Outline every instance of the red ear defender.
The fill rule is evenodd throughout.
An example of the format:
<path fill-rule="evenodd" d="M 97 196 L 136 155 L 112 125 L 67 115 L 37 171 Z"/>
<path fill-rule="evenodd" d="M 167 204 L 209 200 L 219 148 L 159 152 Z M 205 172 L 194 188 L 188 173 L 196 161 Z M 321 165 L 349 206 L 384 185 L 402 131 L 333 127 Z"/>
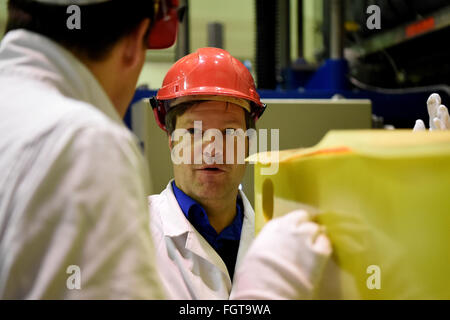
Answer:
<path fill-rule="evenodd" d="M 165 118 L 167 111 L 164 105 L 164 102 L 160 101 L 157 100 L 156 97 L 151 97 L 149 101 L 153 111 L 155 118 L 156 121 L 159 127 L 166 131 L 165 120 Z"/>
<path fill-rule="evenodd" d="M 156 6 L 157 10 L 155 14 L 155 17 L 152 28 L 148 37 L 148 41 L 147 45 L 149 49 L 162 49 L 167 48 L 171 46 L 175 43 L 177 34 L 179 17 L 178 14 L 178 7 L 179 3 L 178 0 L 160 0 Z"/>

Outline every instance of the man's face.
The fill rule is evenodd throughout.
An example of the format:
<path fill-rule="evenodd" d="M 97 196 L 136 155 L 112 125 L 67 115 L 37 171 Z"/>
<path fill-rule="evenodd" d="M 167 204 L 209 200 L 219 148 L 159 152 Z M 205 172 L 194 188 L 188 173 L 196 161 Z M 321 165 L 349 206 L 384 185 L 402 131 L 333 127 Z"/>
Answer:
<path fill-rule="evenodd" d="M 237 196 L 238 187 L 244 175 L 246 164 L 237 164 L 237 144 L 235 143 L 230 147 L 234 149 L 234 161 L 227 163 L 226 158 L 227 153 L 226 132 L 227 129 L 239 129 L 246 130 L 245 113 L 244 109 L 237 105 L 231 103 L 216 101 L 205 101 L 194 105 L 186 110 L 182 115 L 177 117 L 176 122 L 176 129 L 185 129 L 191 132 L 191 164 L 174 164 L 174 173 L 176 185 L 180 188 L 188 195 L 198 201 L 220 199 Z M 202 143 L 204 155 L 216 156 L 219 151 L 223 156 L 223 164 L 206 164 L 203 156 L 201 164 L 194 164 L 194 150 L 199 148 L 194 148 L 194 121 L 201 121 L 202 131 L 204 132 L 209 129 L 216 129 L 221 132 L 223 136 L 222 142 L 222 150 L 215 150 L 211 147 L 215 144 L 210 142 L 216 138 L 208 139 Z M 178 143 L 170 141 L 171 149 Z"/>

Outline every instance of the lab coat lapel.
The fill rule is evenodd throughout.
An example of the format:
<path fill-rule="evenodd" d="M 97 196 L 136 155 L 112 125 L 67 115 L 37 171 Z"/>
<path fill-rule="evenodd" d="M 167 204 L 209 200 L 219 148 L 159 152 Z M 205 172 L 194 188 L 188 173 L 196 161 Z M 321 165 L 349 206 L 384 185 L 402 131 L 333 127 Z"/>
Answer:
<path fill-rule="evenodd" d="M 185 217 L 179 206 L 172 189 L 172 179 L 163 192 L 166 198 L 168 206 L 167 210 L 164 210 L 164 215 L 162 220 L 164 235 L 170 237 L 176 237 L 182 235 L 186 237 L 185 248 L 204 259 L 212 264 L 229 277 L 228 271 L 224 262 L 217 253 L 203 237 L 190 223 Z M 231 288 L 231 279 L 229 279 L 229 284 Z"/>
<path fill-rule="evenodd" d="M 241 232 L 241 236 L 235 268 L 237 270 L 246 253 L 254 238 L 255 228 L 255 214 L 253 209 L 250 203 L 243 192 L 239 191 L 241 196 L 244 208 L 244 217 L 243 224 Z"/>
<path fill-rule="evenodd" d="M 188 233 L 186 241 L 186 249 L 187 249 L 193 252 L 197 255 L 208 261 L 217 267 L 222 272 L 226 275 L 229 281 L 230 288 L 231 286 L 231 280 L 226 266 L 222 259 L 218 254 L 204 238 L 196 229 L 192 227 L 192 231 Z"/>
<path fill-rule="evenodd" d="M 171 180 L 164 191 L 160 194 L 165 198 L 164 204 L 166 205 L 162 209 L 161 214 L 163 231 L 165 236 L 172 237 L 176 237 L 182 235 L 191 231 L 190 223 L 185 217 L 179 206 L 174 194 L 171 184 L 173 180 Z"/>

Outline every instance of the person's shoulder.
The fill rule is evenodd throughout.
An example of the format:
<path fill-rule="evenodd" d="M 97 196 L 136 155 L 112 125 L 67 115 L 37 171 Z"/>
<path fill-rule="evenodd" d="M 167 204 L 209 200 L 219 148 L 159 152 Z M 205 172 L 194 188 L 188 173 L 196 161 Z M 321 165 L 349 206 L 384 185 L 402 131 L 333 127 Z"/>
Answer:
<path fill-rule="evenodd" d="M 72 99 L 64 99 L 65 107 L 60 119 L 61 125 L 66 124 L 63 122 L 69 122 L 73 126 L 80 129 L 89 129 L 122 137 L 129 138 L 132 136 L 130 132 L 123 124 L 120 120 L 116 120 L 111 118 L 94 106 L 85 102 Z"/>
<path fill-rule="evenodd" d="M 125 125 L 121 122 L 120 118 L 114 119 L 107 115 L 96 107 L 88 103 L 81 101 L 65 97 L 59 97 L 52 101 L 56 105 L 59 99 L 60 107 L 57 111 L 56 108 L 50 107 L 54 113 L 51 122 L 47 125 L 54 135 L 64 137 L 72 142 L 83 140 L 89 142 L 89 144 L 78 144 L 78 146 L 88 147 L 89 145 L 94 146 L 102 146 L 99 142 L 103 142 L 104 148 L 112 145 L 119 147 L 117 151 L 131 152 L 132 154 L 139 153 L 137 139 Z"/>
<path fill-rule="evenodd" d="M 168 210 L 169 206 L 168 201 L 169 203 L 169 197 L 168 193 L 172 192 L 171 191 L 167 186 L 165 189 L 160 192 L 162 193 L 150 195 L 148 197 L 147 196 L 150 219 L 158 221 L 162 223 L 163 216 L 165 211 Z"/>
<path fill-rule="evenodd" d="M 63 94 L 59 91 L 47 86 L 43 85 L 42 93 L 33 92 L 33 90 L 39 91 L 39 88 L 32 88 L 30 93 L 35 97 L 40 99 L 40 113 L 51 122 L 49 125 L 70 130 L 88 129 L 101 132 L 112 134 L 123 137 L 130 138 L 131 135 L 128 129 L 124 126 L 122 121 L 112 105 L 109 101 L 98 101 L 98 104 L 103 103 L 109 104 L 109 106 L 92 104 Z M 104 112 L 103 110 L 109 110 L 109 115 Z"/>
<path fill-rule="evenodd" d="M 149 210 L 151 216 L 159 215 L 159 210 L 163 207 L 166 200 L 166 198 L 165 194 L 167 191 L 165 188 L 161 193 L 157 194 L 149 195 L 147 199 L 148 200 L 148 204 Z"/>
<path fill-rule="evenodd" d="M 127 129 L 114 109 L 110 106 L 110 116 L 101 110 L 100 106 L 96 106 L 92 104 L 66 96 L 54 88 L 42 83 L 33 86 L 29 83 L 25 83 L 21 86 L 27 91 L 27 95 L 16 96 L 8 101 L 6 105 L 11 111 L 8 115 L 9 122 L 21 123 L 23 134 L 20 136 L 25 140 L 35 139 L 52 141 L 64 139 L 71 139 L 75 136 L 90 134 L 97 134 L 101 136 L 108 136 L 113 137 L 118 140 L 131 141 L 135 139 L 131 132 Z"/>
<path fill-rule="evenodd" d="M 250 202 L 246 196 L 244 192 L 245 191 L 239 190 L 239 195 L 242 201 L 244 211 L 244 215 L 250 218 L 254 219 L 255 213 L 253 208 Z"/>
<path fill-rule="evenodd" d="M 60 99 L 64 104 L 63 111 L 54 116 L 50 122 L 38 130 L 48 132 L 47 136 L 42 135 L 40 140 L 44 141 L 49 151 L 48 158 L 60 159 L 65 165 L 74 166 L 78 163 L 91 163 L 89 172 L 101 167 L 104 172 L 107 168 L 113 175 L 136 179 L 140 176 L 144 177 L 145 163 L 137 139 L 124 124 L 109 117 L 95 107 L 87 103 L 71 99 Z"/>
<path fill-rule="evenodd" d="M 154 241 L 158 242 L 163 235 L 162 231 L 163 227 L 162 215 L 164 210 L 164 203 L 165 199 L 164 194 L 164 190 L 159 194 L 155 194 L 148 196 L 147 201 L 148 199 L 148 208 L 150 227 Z"/>

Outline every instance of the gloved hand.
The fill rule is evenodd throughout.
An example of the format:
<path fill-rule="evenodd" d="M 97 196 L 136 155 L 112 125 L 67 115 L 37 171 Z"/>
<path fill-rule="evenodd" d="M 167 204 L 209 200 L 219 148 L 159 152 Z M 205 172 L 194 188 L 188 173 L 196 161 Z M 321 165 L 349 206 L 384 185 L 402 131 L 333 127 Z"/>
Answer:
<path fill-rule="evenodd" d="M 445 106 L 441 104 L 441 98 L 438 94 L 434 93 L 430 95 L 427 101 L 427 105 L 429 117 L 429 131 L 438 130 L 450 130 L 450 123 L 448 110 Z M 420 119 L 416 121 L 413 131 L 419 131 L 426 130 L 425 123 Z"/>
<path fill-rule="evenodd" d="M 332 251 L 330 242 L 321 226 L 313 222 L 305 211 L 297 210 L 269 222 L 253 242 L 244 260 L 235 275 L 230 299 L 312 299 L 320 281 L 323 271 Z"/>

